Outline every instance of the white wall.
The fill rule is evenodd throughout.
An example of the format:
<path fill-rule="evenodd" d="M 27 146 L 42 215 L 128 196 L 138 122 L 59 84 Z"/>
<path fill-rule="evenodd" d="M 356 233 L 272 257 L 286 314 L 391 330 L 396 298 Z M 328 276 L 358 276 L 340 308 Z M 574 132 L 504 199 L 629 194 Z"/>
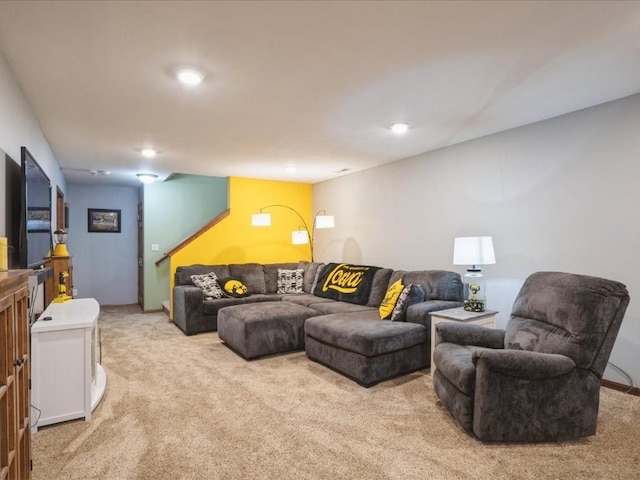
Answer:
<path fill-rule="evenodd" d="M 640 381 L 640 277 L 634 273 L 640 271 L 640 224 L 635 213 L 640 203 L 640 94 L 575 113 L 501 133 L 314 185 L 314 210 L 324 209 L 336 216 L 336 229 L 316 231 L 316 259 L 323 261 L 344 261 L 407 269 L 447 269 L 464 273 L 464 268 L 452 265 L 454 236 L 492 235 L 498 264 L 485 267 L 488 307 L 499 310 L 498 326 L 504 328 L 516 295 L 526 276 L 535 271 L 552 270 L 593 275 L 616 280 L 628 285 L 631 301 L 610 360 L 632 375 L 636 387 Z M 613 369 L 608 367 L 604 377 L 620 383 L 627 381 Z"/>
<path fill-rule="evenodd" d="M 31 108 L 22 91 L 15 80 L 9 66 L 0 52 L 0 148 L 15 161 L 19 163 L 21 158 L 20 148 L 25 145 L 52 182 L 52 219 L 56 219 L 56 205 L 55 198 L 56 186 L 66 193 L 66 181 L 61 172 L 59 166 Z M 0 236 L 5 236 L 5 208 L 0 208 Z M 4 157 L 2 155 L 0 164 L 4 170 Z M 4 189 L 4 171 L 1 184 Z"/>
<path fill-rule="evenodd" d="M 73 263 L 73 288 L 77 290 L 77 298 L 94 298 L 102 305 L 137 304 L 137 217 L 138 189 L 133 187 L 93 186 L 70 184 L 67 199 L 69 206 L 69 224 L 68 247 Z M 121 233 L 88 233 L 88 208 L 113 209 L 121 209 Z"/>

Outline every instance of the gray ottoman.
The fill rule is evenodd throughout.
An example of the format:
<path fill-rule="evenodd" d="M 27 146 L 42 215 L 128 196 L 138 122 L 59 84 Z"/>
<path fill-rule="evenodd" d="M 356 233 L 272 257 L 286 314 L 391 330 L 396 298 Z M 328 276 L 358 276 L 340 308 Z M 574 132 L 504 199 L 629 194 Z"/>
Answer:
<path fill-rule="evenodd" d="M 218 334 L 220 339 L 237 352 L 247 359 L 304 348 L 304 324 L 307 319 L 320 313 L 307 307 L 286 302 L 277 301 L 233 306 L 222 308 L 218 313 Z"/>
<path fill-rule="evenodd" d="M 427 329 L 422 325 L 406 322 L 352 318 L 345 318 L 340 314 L 309 319 L 305 324 L 305 350 L 308 357 L 356 380 L 359 384 L 368 387 L 386 379 L 427 367 L 429 360 L 429 344 L 427 340 Z"/>

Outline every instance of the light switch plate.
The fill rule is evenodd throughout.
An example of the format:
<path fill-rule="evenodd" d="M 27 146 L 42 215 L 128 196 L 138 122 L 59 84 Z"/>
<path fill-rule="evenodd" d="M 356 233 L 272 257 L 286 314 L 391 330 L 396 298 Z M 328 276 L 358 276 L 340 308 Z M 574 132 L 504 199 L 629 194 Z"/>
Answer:
<path fill-rule="evenodd" d="M 151 251 L 156 252 L 158 252 L 160 250 L 159 245 L 160 244 L 151 244 Z"/>

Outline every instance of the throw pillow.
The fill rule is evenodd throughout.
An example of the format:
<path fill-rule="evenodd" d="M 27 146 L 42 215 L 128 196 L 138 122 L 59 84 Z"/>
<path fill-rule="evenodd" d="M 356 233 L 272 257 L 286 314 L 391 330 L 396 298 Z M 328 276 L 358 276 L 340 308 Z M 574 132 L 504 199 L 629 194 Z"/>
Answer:
<path fill-rule="evenodd" d="M 404 288 L 398 298 L 392 313 L 391 316 L 391 321 L 406 321 L 406 313 L 409 306 L 425 301 L 426 293 L 424 289 L 421 285 L 411 283 Z"/>
<path fill-rule="evenodd" d="M 230 277 L 230 278 L 219 279 L 218 281 L 222 290 L 223 295 L 227 297 L 234 298 L 241 298 L 249 296 L 250 294 L 245 284 L 239 279 Z"/>
<path fill-rule="evenodd" d="M 277 294 L 294 294 L 303 293 L 303 288 L 304 284 L 303 280 L 304 270 L 300 269 L 286 270 L 288 269 L 278 269 L 278 283 Z"/>
<path fill-rule="evenodd" d="M 203 290 L 206 299 L 217 298 L 222 298 L 223 293 L 217 281 L 217 277 L 214 271 L 206 274 L 200 275 L 191 275 L 190 277 L 193 284 Z"/>
<path fill-rule="evenodd" d="M 380 319 L 386 319 L 390 318 L 399 296 L 403 290 L 402 280 L 399 279 L 391 285 L 388 289 L 384 298 L 380 304 L 379 309 Z"/>

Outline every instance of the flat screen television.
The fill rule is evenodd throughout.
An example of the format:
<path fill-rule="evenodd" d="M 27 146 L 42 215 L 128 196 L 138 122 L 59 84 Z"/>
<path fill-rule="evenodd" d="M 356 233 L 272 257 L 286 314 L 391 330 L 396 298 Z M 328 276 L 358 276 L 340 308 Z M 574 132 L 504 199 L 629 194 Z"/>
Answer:
<path fill-rule="evenodd" d="M 23 192 L 21 198 L 20 232 L 19 253 L 20 268 L 37 269 L 43 267 L 52 249 L 51 210 L 51 183 L 44 171 L 30 153 L 26 147 L 21 147 L 21 168 Z"/>

